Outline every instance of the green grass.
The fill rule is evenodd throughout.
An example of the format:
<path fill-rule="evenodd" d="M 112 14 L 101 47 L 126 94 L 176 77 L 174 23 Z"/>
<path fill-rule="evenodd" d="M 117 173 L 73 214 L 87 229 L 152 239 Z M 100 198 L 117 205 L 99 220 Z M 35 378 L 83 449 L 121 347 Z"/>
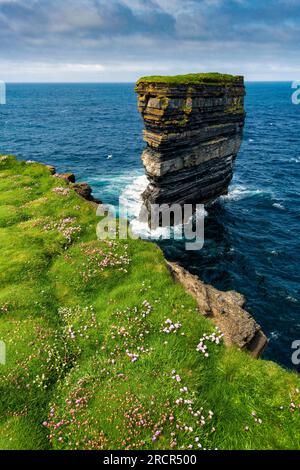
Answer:
<path fill-rule="evenodd" d="M 209 357 L 205 358 L 196 348 L 200 338 L 215 331 L 213 324 L 197 312 L 194 300 L 172 281 L 161 252 L 155 244 L 139 240 L 107 242 L 96 240 L 96 226 L 99 221 L 93 206 L 68 189 L 66 183 L 51 176 L 45 167 L 0 157 L 0 340 L 5 342 L 7 350 L 7 364 L 0 366 L 0 449 L 177 449 L 201 446 L 208 449 L 299 449 L 300 420 L 299 411 L 299 377 L 271 362 L 253 359 L 243 352 L 207 341 Z M 178 326 L 175 333 L 162 333 L 168 319 Z"/>
<path fill-rule="evenodd" d="M 144 83 L 160 83 L 180 85 L 200 85 L 202 84 L 211 85 L 230 84 L 239 83 L 242 77 L 227 74 L 215 73 L 196 73 L 192 74 L 170 76 L 149 76 L 140 78 L 137 82 L 137 86 Z"/>

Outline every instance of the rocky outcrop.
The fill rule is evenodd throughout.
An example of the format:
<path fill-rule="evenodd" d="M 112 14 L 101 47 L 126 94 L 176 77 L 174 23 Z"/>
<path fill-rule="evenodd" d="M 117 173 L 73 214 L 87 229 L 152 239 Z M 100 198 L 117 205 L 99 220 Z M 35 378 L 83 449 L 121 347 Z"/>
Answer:
<path fill-rule="evenodd" d="M 210 317 L 213 321 L 221 330 L 224 335 L 224 341 L 227 346 L 234 345 L 243 350 L 247 350 L 255 357 L 259 357 L 267 345 L 268 341 L 261 328 L 247 311 L 243 308 L 245 304 L 245 298 L 240 294 L 234 291 L 226 292 L 219 291 L 211 286 L 204 284 L 198 277 L 191 274 L 176 263 L 167 262 L 168 267 L 174 279 L 182 284 L 186 290 L 196 299 L 199 308 L 199 312 Z"/>
<path fill-rule="evenodd" d="M 142 157 L 149 183 L 143 197 L 146 207 L 150 210 L 150 204 L 169 204 L 174 203 L 185 204 L 208 203 L 227 193 L 229 184 L 232 178 L 234 162 L 240 148 L 245 118 L 244 105 L 245 90 L 243 77 L 217 74 L 194 74 L 185 76 L 165 77 L 146 77 L 137 82 L 136 91 L 138 95 L 138 107 L 145 124 L 144 136 L 147 146 Z"/>
<path fill-rule="evenodd" d="M 75 183 L 76 179 L 74 174 L 72 173 L 66 173 L 60 174 L 56 173 L 55 176 L 59 178 L 64 180 L 69 183 Z"/>
<path fill-rule="evenodd" d="M 101 201 L 97 199 L 94 198 L 92 194 L 92 189 L 90 185 L 86 183 L 74 183 L 76 184 L 72 184 L 72 188 L 82 197 L 87 200 L 90 201 L 98 203 L 101 203 Z"/>
<path fill-rule="evenodd" d="M 92 195 L 92 189 L 90 185 L 86 183 L 82 182 L 83 183 L 76 183 L 76 178 L 74 174 L 69 172 L 67 173 L 57 173 L 55 167 L 51 165 L 45 165 L 46 167 L 54 177 L 61 179 L 65 181 L 74 189 L 76 193 L 85 199 L 89 201 L 98 205 L 98 204 L 102 204 L 102 201 L 96 198 Z"/>
<path fill-rule="evenodd" d="M 51 174 L 51 175 L 55 175 L 56 173 L 56 168 L 54 166 L 50 165 L 45 165 L 47 169 L 48 169 Z"/>

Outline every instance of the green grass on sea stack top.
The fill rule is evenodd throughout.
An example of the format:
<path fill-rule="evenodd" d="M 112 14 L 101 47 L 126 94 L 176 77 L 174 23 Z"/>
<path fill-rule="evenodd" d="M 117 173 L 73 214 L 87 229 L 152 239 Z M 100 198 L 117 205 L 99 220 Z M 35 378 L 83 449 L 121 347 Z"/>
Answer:
<path fill-rule="evenodd" d="M 174 283 L 166 266 L 162 252 L 154 243 L 138 240 L 99 241 L 96 236 L 97 217 L 95 207 L 77 195 L 64 181 L 52 176 L 42 164 L 18 162 L 14 157 L 0 157 L 0 340 L 6 344 L 6 365 L 0 364 L 0 450 L 42 450 L 103 449 L 107 450 L 256 449 L 300 449 L 300 381 L 298 375 L 287 371 L 272 362 L 257 360 L 234 348 L 225 348 L 222 341 L 205 340 L 209 357 L 196 350 L 202 335 L 218 334 L 212 322 L 197 311 L 195 302 L 180 285 Z"/>
<path fill-rule="evenodd" d="M 157 83 L 176 84 L 180 85 L 197 84 L 219 84 L 240 82 L 240 80 L 244 77 L 227 74 L 215 73 L 195 73 L 191 74 L 180 75 L 170 76 L 149 76 L 140 78 L 137 82 L 137 85 L 144 83 Z"/>

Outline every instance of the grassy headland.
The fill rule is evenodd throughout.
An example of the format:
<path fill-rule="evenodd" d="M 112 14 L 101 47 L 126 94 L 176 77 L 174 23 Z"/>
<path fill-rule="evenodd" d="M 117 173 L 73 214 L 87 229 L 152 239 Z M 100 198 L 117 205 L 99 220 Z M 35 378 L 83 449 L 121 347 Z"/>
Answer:
<path fill-rule="evenodd" d="M 192 74 L 179 75 L 167 76 L 148 76 L 140 78 L 137 82 L 137 86 L 143 83 L 161 83 L 165 84 L 186 85 L 200 85 L 204 84 L 209 85 L 219 85 L 239 83 L 243 77 L 228 74 L 214 73 L 194 73 Z"/>
<path fill-rule="evenodd" d="M 65 182 L 52 176 L 44 166 L 17 161 L 12 157 L 0 157 L 0 340 L 5 342 L 7 350 L 7 364 L 0 366 L 0 449 L 184 449 L 299 449 L 300 419 L 300 381 L 297 375 L 284 370 L 274 363 L 253 359 L 245 353 L 224 347 L 212 323 L 197 312 L 194 300 L 172 281 L 161 252 L 155 244 L 139 240 L 117 241 L 96 241 L 96 209 L 76 194 Z M 196 350 L 199 340 L 206 334 L 208 357 Z"/>

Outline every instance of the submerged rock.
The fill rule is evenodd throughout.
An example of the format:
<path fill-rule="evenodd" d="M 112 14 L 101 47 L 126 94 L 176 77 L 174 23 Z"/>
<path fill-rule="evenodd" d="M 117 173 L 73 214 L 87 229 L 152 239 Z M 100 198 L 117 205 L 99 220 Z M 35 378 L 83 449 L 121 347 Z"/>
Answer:
<path fill-rule="evenodd" d="M 244 309 L 245 299 L 242 295 L 234 291 L 224 292 L 218 290 L 209 285 L 204 284 L 198 277 L 191 274 L 176 263 L 167 262 L 168 267 L 174 279 L 181 283 L 187 291 L 196 299 L 200 313 L 209 316 L 221 330 L 224 335 L 225 345 L 230 346 L 234 345 L 243 350 L 247 350 L 252 355 L 257 358 L 261 355 L 268 343 L 268 341 L 261 328 L 250 314 Z"/>
<path fill-rule="evenodd" d="M 138 107 L 145 124 L 144 136 L 147 146 L 142 156 L 149 184 L 143 195 L 144 202 L 149 212 L 151 204 L 197 204 L 206 204 L 227 193 L 229 184 L 232 178 L 234 162 L 241 145 L 245 118 L 244 105 L 245 90 L 243 77 L 217 74 L 192 74 L 192 75 L 172 77 L 146 77 L 137 81 Z"/>

